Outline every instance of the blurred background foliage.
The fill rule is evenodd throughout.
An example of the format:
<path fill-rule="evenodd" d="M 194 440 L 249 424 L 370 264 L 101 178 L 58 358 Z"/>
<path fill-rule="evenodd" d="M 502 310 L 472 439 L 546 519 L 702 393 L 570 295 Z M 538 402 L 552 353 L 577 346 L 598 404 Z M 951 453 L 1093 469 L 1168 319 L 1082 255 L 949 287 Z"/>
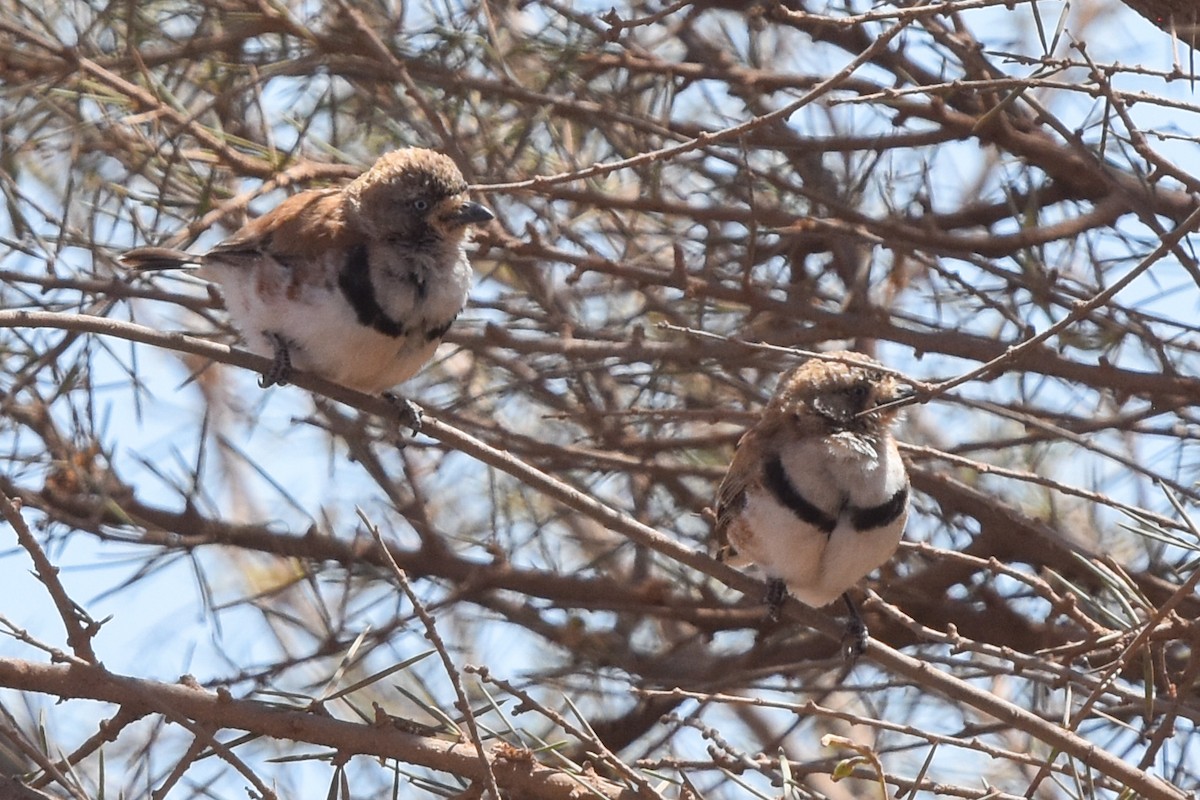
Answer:
<path fill-rule="evenodd" d="M 57 797 L 397 796 L 620 797 L 1184 797 L 1197 786 L 1197 551 L 1200 268 L 1194 250 L 1199 130 L 1190 3 L 1019 0 L 602 3 L 429 0 L 0 3 L 0 391 L 0 485 L 16 538 L 0 562 L 0 708 L 7 790 Z M 235 354 L 184 344 L 177 332 L 235 345 L 218 296 L 189 275 L 128 276 L 114 257 L 145 242 L 204 249 L 297 189 L 339 182 L 402 145 L 448 152 L 498 219 L 475 237 L 473 299 L 432 365 L 403 387 L 433 423 L 412 440 L 365 398 L 258 387 Z M 738 437 L 799 351 L 847 346 L 869 353 L 924 383 L 900 428 L 916 494 L 905 547 L 862 587 L 875 646 L 854 666 L 840 661 L 833 611 L 794 610 L 777 626 L 764 621 L 760 585 L 706 559 L 707 511 Z"/>

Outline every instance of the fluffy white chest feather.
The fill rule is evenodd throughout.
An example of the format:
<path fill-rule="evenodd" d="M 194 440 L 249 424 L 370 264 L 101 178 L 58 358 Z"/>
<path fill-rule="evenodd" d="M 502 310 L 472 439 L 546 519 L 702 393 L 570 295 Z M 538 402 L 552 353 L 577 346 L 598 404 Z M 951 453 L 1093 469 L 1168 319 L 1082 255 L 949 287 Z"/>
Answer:
<path fill-rule="evenodd" d="M 245 263 L 224 263 L 218 258 L 208 258 L 200 274 L 221 285 L 230 317 L 252 351 L 270 358 L 274 352 L 273 334 L 286 340 L 293 366 L 367 393 L 379 393 L 411 377 L 432 356 L 447 328 L 464 306 L 471 278 L 470 266 L 461 247 L 442 263 L 453 263 L 450 269 L 441 266 L 433 253 L 398 259 L 387 245 L 376 245 L 366 252 L 360 265 L 367 273 L 349 293 L 340 276 L 345 265 L 343 253 L 329 253 L 321 269 L 308 272 L 301 281 L 290 266 L 266 255 L 250 266 Z M 366 293 L 377 315 L 364 321 L 364 311 L 356 307 L 349 294 L 358 291 L 360 307 Z"/>
<path fill-rule="evenodd" d="M 744 507 L 729 536 L 741 555 L 758 564 L 768 576 L 782 579 L 797 598 L 815 608 L 829 603 L 891 556 L 898 544 L 907 518 L 907 476 L 894 440 L 844 433 L 789 443 L 764 461 L 763 478 L 747 489 Z"/>

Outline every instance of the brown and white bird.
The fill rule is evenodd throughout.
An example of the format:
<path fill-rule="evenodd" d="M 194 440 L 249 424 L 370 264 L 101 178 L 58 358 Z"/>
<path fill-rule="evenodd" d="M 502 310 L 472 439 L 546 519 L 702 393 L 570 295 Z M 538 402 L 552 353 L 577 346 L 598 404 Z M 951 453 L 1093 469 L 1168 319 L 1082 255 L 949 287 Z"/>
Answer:
<path fill-rule="evenodd" d="M 890 429 L 897 409 L 881 407 L 912 394 L 912 387 L 878 370 L 880 364 L 859 354 L 842 351 L 826 354 L 857 363 L 812 359 L 784 374 L 760 420 L 744 434 L 719 489 L 714 534 L 720 558 L 736 563 L 754 562 L 769 578 L 770 616 L 776 616 L 789 591 L 809 606 L 822 607 L 841 596 L 848 608 L 847 653 L 859 655 L 866 644 L 867 632 L 847 590 L 891 557 L 899 543 L 907 519 L 909 479 Z"/>
<path fill-rule="evenodd" d="M 414 148 L 387 152 L 367 171 L 342 188 L 308 190 L 294 195 L 201 256 L 155 246 L 125 252 L 121 261 L 139 271 L 197 266 L 199 276 L 220 285 L 231 320 L 251 351 L 274 359 L 260 386 L 284 383 L 294 367 L 366 393 L 380 393 L 411 377 L 432 357 L 443 336 L 464 307 L 472 273 L 463 245 L 469 226 L 492 220 L 492 212 L 467 197 L 467 183 L 451 158 L 430 150 Z M 415 430 L 420 413 L 407 401 L 402 401 Z"/>

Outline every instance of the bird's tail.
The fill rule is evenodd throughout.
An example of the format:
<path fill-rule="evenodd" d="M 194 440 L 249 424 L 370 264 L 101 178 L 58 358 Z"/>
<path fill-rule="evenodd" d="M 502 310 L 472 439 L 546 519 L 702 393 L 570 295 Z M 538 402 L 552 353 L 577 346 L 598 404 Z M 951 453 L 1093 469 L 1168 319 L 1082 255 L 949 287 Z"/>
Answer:
<path fill-rule="evenodd" d="M 199 266 L 200 262 L 197 257 L 180 250 L 162 247 L 143 247 L 128 251 L 119 256 L 119 260 L 127 267 L 133 270 L 144 271 L 189 268 Z"/>

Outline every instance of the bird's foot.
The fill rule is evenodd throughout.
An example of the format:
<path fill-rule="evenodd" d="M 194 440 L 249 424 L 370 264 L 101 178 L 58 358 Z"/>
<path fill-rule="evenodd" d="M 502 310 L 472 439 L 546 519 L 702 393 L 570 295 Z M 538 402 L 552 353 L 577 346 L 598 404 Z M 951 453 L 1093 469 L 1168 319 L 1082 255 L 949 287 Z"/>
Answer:
<path fill-rule="evenodd" d="M 767 604 L 767 620 L 773 623 L 778 621 L 784 605 L 790 594 L 784 581 L 777 578 L 770 578 L 768 582 L 765 600 Z"/>
<path fill-rule="evenodd" d="M 422 426 L 423 414 L 420 408 L 407 399 L 390 392 L 385 392 L 381 395 L 395 410 L 398 416 L 402 427 L 410 428 L 414 436 L 420 432 Z"/>
<path fill-rule="evenodd" d="M 849 614 L 841 644 L 843 656 L 847 662 L 852 663 L 865 653 L 870 637 L 867 627 L 848 592 L 843 594 L 842 598 L 848 610 Z"/>
<path fill-rule="evenodd" d="M 859 619 L 851 619 L 847 623 L 841 643 L 842 653 L 845 660 L 852 663 L 865 653 L 870 638 L 868 630 L 863 622 Z"/>
<path fill-rule="evenodd" d="M 288 384 L 292 370 L 292 366 L 288 340 L 281 335 L 270 331 L 264 331 L 263 335 L 272 344 L 274 352 L 271 367 L 258 379 L 259 386 L 264 389 L 277 385 L 284 386 Z"/>

